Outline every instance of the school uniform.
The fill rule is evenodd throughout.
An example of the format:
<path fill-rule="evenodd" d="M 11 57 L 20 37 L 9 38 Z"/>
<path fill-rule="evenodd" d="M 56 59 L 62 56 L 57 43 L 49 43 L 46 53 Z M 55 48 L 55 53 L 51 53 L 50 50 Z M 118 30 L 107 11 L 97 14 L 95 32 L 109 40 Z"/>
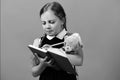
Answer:
<path fill-rule="evenodd" d="M 56 69 L 52 67 L 46 67 L 46 68 L 40 75 L 39 80 L 77 80 L 76 77 L 76 75 L 68 73 L 60 69 Z M 64 42 L 66 34 L 67 36 L 71 34 L 68 34 L 68 33 L 64 28 L 57 36 L 53 37 L 46 35 L 45 35 L 41 37 L 41 41 L 39 47 L 41 47 L 45 45 L 46 44 L 50 45 L 62 42 Z M 63 44 L 56 46 L 53 47 L 58 48 L 62 48 L 63 46 Z"/>

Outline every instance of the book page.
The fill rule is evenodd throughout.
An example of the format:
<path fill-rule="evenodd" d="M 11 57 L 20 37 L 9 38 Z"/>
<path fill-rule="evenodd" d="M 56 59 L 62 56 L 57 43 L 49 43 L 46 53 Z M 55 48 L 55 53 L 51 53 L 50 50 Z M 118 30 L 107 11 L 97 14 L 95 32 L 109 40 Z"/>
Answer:
<path fill-rule="evenodd" d="M 32 45 L 28 45 L 28 46 L 38 50 L 41 51 L 45 52 L 46 54 L 47 50 L 40 48 L 36 47 Z"/>
<path fill-rule="evenodd" d="M 49 48 L 47 51 L 51 52 L 58 55 L 62 56 L 67 58 L 67 56 L 65 52 L 61 49 L 53 48 Z"/>

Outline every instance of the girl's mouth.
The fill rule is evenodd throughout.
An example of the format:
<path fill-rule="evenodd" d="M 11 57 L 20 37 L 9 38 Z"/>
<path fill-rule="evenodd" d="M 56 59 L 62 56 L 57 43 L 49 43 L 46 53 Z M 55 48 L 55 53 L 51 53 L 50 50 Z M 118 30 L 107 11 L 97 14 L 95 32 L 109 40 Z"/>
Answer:
<path fill-rule="evenodd" d="M 49 34 L 50 34 L 54 31 L 52 30 L 47 30 L 46 32 Z"/>

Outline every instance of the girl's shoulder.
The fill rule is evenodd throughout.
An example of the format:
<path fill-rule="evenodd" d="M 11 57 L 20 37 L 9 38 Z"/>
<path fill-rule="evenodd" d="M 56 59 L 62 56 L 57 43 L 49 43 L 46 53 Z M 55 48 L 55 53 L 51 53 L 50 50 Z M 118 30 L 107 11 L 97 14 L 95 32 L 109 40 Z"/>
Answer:
<path fill-rule="evenodd" d="M 41 36 L 34 39 L 33 44 L 34 46 L 39 47 L 39 45 L 40 45 L 42 40 L 44 39 L 46 35 L 45 34 Z"/>
<path fill-rule="evenodd" d="M 80 37 L 80 34 L 78 33 L 72 33 L 68 32 L 67 34 L 66 32 L 65 38 L 72 36 Z"/>
<path fill-rule="evenodd" d="M 41 43 L 41 38 L 35 38 L 33 42 L 33 45 L 37 47 L 39 47 L 40 41 Z"/>
<path fill-rule="evenodd" d="M 69 36 L 73 34 L 74 33 L 68 32 L 67 31 L 66 36 Z"/>
<path fill-rule="evenodd" d="M 80 34 L 75 32 L 76 33 L 72 33 L 68 32 L 68 34 L 67 32 L 64 38 L 65 40 L 74 41 L 74 40 L 78 41 L 81 45 L 82 47 L 83 45 L 82 40 Z"/>
<path fill-rule="evenodd" d="M 65 39 L 73 34 L 74 33 L 68 32 L 67 32 L 64 37 L 64 39 Z"/>

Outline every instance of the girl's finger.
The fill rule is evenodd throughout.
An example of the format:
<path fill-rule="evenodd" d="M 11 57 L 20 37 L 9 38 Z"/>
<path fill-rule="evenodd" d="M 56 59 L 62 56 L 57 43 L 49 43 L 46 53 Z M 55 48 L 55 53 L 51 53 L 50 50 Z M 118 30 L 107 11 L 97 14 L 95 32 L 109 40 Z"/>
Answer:
<path fill-rule="evenodd" d="M 37 59 L 38 57 L 37 53 L 36 52 L 34 55 Z"/>
<path fill-rule="evenodd" d="M 52 59 L 47 62 L 47 63 L 51 65 L 55 64 L 54 63 L 54 60 Z"/>
<path fill-rule="evenodd" d="M 46 61 L 48 57 L 46 56 L 44 59 L 43 57 L 43 61 Z"/>
<path fill-rule="evenodd" d="M 46 44 L 41 48 L 43 48 L 47 50 L 49 47 L 50 49 L 50 45 Z"/>
<path fill-rule="evenodd" d="M 34 55 L 36 58 L 37 59 L 41 61 L 41 59 L 37 54 L 36 52 Z"/>

